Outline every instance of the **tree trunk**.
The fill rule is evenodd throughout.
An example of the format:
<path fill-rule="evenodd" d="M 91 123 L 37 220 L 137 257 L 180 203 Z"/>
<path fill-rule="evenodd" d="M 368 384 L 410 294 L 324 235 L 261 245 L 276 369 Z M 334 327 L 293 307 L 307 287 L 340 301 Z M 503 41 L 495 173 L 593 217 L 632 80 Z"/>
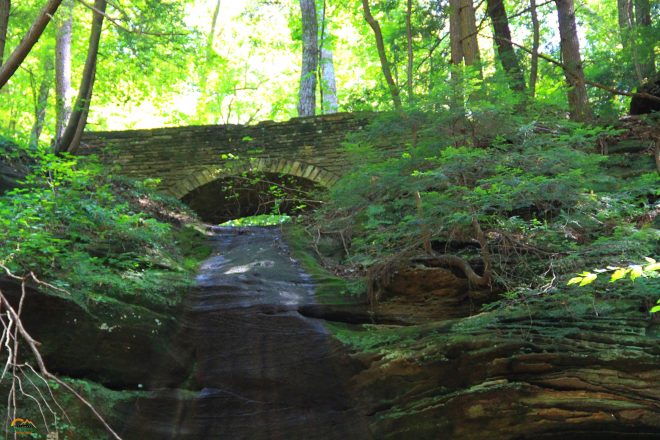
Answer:
<path fill-rule="evenodd" d="M 538 76 L 538 54 L 540 46 L 540 27 L 537 10 L 536 0 L 530 0 L 530 7 L 533 30 L 533 42 L 531 58 L 530 76 L 529 85 L 530 95 L 533 99 L 536 91 L 536 87 Z"/>
<path fill-rule="evenodd" d="M 461 0 L 449 0 L 450 10 L 450 35 L 451 57 L 451 63 L 455 65 L 461 64 L 463 57 L 463 51 L 461 41 L 461 33 L 460 8 Z"/>
<path fill-rule="evenodd" d="M 589 106 L 581 57 L 574 8 L 574 0 L 554 0 L 557 6 L 559 30 L 561 41 L 561 52 L 566 80 L 569 85 L 568 98 L 571 120 L 584 121 L 590 119 L 591 113 Z"/>
<path fill-rule="evenodd" d="M 414 102 L 413 85 L 413 60 L 414 62 L 413 53 L 412 28 L 411 20 L 412 18 L 412 0 L 407 0 L 406 21 L 407 52 L 407 83 L 408 105 L 412 106 Z"/>
<path fill-rule="evenodd" d="M 317 79 L 316 75 L 318 67 L 318 26 L 315 3 L 315 0 L 300 0 L 300 5 L 302 17 L 303 39 L 303 46 L 301 75 L 298 108 L 298 116 L 314 116 L 316 108 L 316 85 Z"/>
<path fill-rule="evenodd" d="M 35 149 L 38 145 L 39 139 L 44 126 L 44 123 L 52 79 L 51 75 L 53 68 L 52 58 L 48 57 L 45 62 L 43 76 L 40 85 L 35 108 L 35 121 L 31 133 L 29 146 Z"/>
<path fill-rule="evenodd" d="M 336 84 L 333 60 L 331 51 L 327 49 L 321 48 L 321 80 L 324 89 L 323 102 L 324 113 L 327 114 L 336 113 L 338 110 L 338 105 Z"/>
<path fill-rule="evenodd" d="M 633 5 L 632 0 L 617 0 L 618 16 L 618 20 L 620 35 L 623 48 L 626 49 L 630 46 L 630 39 L 631 35 L 630 32 L 633 26 Z"/>
<path fill-rule="evenodd" d="M 56 143 L 60 139 L 71 113 L 71 102 L 73 98 L 73 91 L 71 85 L 71 44 L 72 40 L 73 0 L 64 0 L 64 12 L 65 16 L 58 28 L 56 42 L 56 53 L 55 57 L 56 61 L 56 125 Z"/>
<path fill-rule="evenodd" d="M 4 57 L 4 51 L 6 42 L 8 27 L 9 17 L 11 6 L 11 0 L 0 0 L 0 67 L 3 63 Z"/>
<path fill-rule="evenodd" d="M 651 9 L 649 0 L 635 0 L 635 20 L 637 34 L 643 43 L 637 46 L 639 61 L 639 69 L 642 80 L 649 80 L 653 78 L 655 74 L 655 58 L 654 49 L 656 45 L 653 40 L 653 35 L 649 35 L 652 30 Z"/>
<path fill-rule="evenodd" d="M 86 122 L 92 95 L 95 78 L 97 58 L 106 5 L 106 0 L 95 0 L 94 7 L 92 24 L 87 55 L 77 99 L 73 110 L 62 136 L 55 145 L 54 149 L 55 153 L 69 152 L 74 153 L 78 147 L 81 134 Z"/>
<path fill-rule="evenodd" d="M 198 122 L 204 121 L 204 123 L 208 122 L 205 117 L 208 114 L 207 109 L 209 101 L 208 80 L 212 61 L 214 54 L 214 42 L 216 35 L 217 23 L 221 5 L 221 0 L 217 0 L 213 12 L 211 22 L 211 28 L 207 36 L 206 40 L 205 59 L 197 63 L 198 69 L 198 82 L 200 94 L 197 100 L 196 117 Z"/>
<path fill-rule="evenodd" d="M 211 28 L 207 38 L 206 53 L 206 57 L 207 65 L 211 57 L 214 49 L 213 47 L 216 34 L 217 24 L 218 19 L 221 5 L 221 0 L 217 0 L 212 17 Z"/>
<path fill-rule="evenodd" d="M 450 10 L 450 34 L 451 62 L 452 66 L 451 71 L 451 87 L 450 106 L 453 112 L 464 113 L 464 105 L 463 80 L 462 69 L 461 65 L 463 60 L 463 50 L 461 42 L 460 4 L 461 0 L 449 0 Z"/>
<path fill-rule="evenodd" d="M 382 70 L 391 94 L 394 106 L 397 110 L 401 109 L 401 102 L 399 89 L 392 76 L 389 62 L 386 55 L 385 50 L 382 32 L 380 26 L 371 13 L 371 12 L 368 0 L 362 0 L 363 11 L 367 22 L 373 30 L 375 36 L 378 53 Z"/>
<path fill-rule="evenodd" d="M 477 39 L 477 34 L 475 12 L 472 0 L 449 0 L 450 12 L 450 33 L 451 61 L 454 66 L 451 72 L 451 80 L 453 93 L 451 99 L 451 106 L 454 111 L 462 112 L 464 101 L 463 73 L 460 62 L 464 61 L 466 66 L 475 66 L 479 77 L 482 77 L 480 62 L 479 49 Z"/>
<path fill-rule="evenodd" d="M 461 30 L 461 42 L 465 64 L 468 65 L 479 65 L 480 60 L 479 50 L 477 36 L 476 20 L 473 0 L 460 0 L 460 6 L 459 11 Z M 479 66 L 479 70 L 481 73 L 481 67 Z"/>
<path fill-rule="evenodd" d="M 635 28 L 633 6 L 633 0 L 617 0 L 619 30 L 623 49 L 632 60 L 637 80 L 637 81 L 641 83 L 643 79 L 642 69 L 639 60 L 638 45 L 635 40 L 634 36 Z"/>
<path fill-rule="evenodd" d="M 493 25 L 494 33 L 499 57 L 503 67 L 508 75 L 511 89 L 521 91 L 525 90 L 525 84 L 521 67 L 520 67 L 513 45 L 508 41 L 512 41 L 508 18 L 503 1 L 504 0 L 487 0 L 487 12 Z"/>
<path fill-rule="evenodd" d="M 30 28 L 19 44 L 0 68 L 0 89 L 6 84 L 22 63 L 38 40 L 63 0 L 50 0 L 40 12 Z"/>

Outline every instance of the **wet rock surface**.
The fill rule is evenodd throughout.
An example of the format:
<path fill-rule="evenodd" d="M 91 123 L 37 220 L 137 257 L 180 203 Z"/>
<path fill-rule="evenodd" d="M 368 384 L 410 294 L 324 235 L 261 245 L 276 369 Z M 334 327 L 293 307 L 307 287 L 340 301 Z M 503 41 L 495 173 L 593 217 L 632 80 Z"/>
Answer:
<path fill-rule="evenodd" d="M 215 255 L 203 264 L 198 279 L 198 285 L 190 294 L 183 320 L 183 329 L 177 343 L 182 351 L 187 349 L 195 363 L 188 377 L 180 377 L 179 389 L 157 389 L 122 409 L 126 422 L 121 434 L 124 439 L 370 439 L 365 419 L 355 409 L 347 387 L 350 377 L 356 373 L 356 365 L 318 320 L 303 316 L 298 309 L 315 303 L 311 281 L 291 257 L 276 229 L 253 229 L 246 231 L 217 229 L 213 240 Z M 157 366 L 153 375 L 160 376 Z"/>

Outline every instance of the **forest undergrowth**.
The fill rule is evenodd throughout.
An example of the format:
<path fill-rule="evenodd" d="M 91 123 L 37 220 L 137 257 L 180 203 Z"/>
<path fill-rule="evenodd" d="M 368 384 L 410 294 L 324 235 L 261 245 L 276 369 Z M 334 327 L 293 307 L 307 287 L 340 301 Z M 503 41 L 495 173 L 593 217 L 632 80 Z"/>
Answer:
<path fill-rule="evenodd" d="M 448 267 L 464 273 L 474 287 L 489 288 L 492 292 L 488 307 L 525 303 L 545 296 L 577 304 L 594 296 L 618 295 L 633 290 L 649 311 L 659 296 L 653 270 L 628 287 L 600 281 L 577 290 L 566 283 L 578 273 L 609 268 L 648 265 L 645 259 L 659 255 L 660 234 L 658 227 L 660 177 L 653 160 L 654 141 L 640 136 L 633 140 L 634 151 L 606 154 L 624 141 L 630 144 L 631 132 L 657 133 L 658 118 L 652 115 L 622 123 L 587 124 L 570 122 L 551 110 L 522 114 L 493 107 L 471 113 L 466 119 L 453 118 L 450 112 L 381 115 L 364 132 L 354 136 L 344 147 L 357 165 L 331 189 L 330 201 L 317 211 L 306 227 L 317 249 L 334 241 L 334 258 L 318 253 L 336 273 L 364 274 L 373 300 L 378 300 L 397 270 L 409 266 Z M 404 149 L 389 148 L 403 140 Z"/>

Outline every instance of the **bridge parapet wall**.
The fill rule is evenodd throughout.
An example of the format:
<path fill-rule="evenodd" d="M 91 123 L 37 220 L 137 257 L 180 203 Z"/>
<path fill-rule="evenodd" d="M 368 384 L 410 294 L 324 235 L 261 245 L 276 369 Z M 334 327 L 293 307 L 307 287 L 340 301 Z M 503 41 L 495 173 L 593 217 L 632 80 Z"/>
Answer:
<path fill-rule="evenodd" d="M 316 117 L 295 118 L 285 122 L 266 121 L 253 126 L 227 125 L 177 127 L 146 130 L 92 132 L 84 134 L 80 154 L 96 154 L 105 162 L 119 165 L 121 174 L 138 179 L 155 178 L 161 179 L 161 189 L 179 198 L 196 188 L 218 178 L 249 170 L 283 173 L 307 178 L 325 186 L 331 186 L 349 166 L 348 159 L 340 146 L 348 134 L 362 130 L 373 118 L 372 114 L 340 113 Z"/>

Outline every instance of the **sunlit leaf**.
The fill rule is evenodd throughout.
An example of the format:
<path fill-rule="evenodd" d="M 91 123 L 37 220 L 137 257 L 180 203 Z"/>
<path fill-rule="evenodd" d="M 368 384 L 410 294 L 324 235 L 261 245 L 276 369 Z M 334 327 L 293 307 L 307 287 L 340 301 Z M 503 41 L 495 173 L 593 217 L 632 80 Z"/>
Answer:
<path fill-rule="evenodd" d="M 644 272 L 660 271 L 660 263 L 659 263 L 653 262 L 655 263 L 650 264 L 643 268 Z"/>
<path fill-rule="evenodd" d="M 630 267 L 630 277 L 633 281 L 638 278 L 644 275 L 642 266 L 638 265 L 634 265 Z"/>
<path fill-rule="evenodd" d="M 612 275 L 610 279 L 610 282 L 614 282 L 620 279 L 624 278 L 629 271 L 631 269 L 622 268 L 618 268 Z"/>
<path fill-rule="evenodd" d="M 598 278 L 596 274 L 589 273 L 588 275 L 584 277 L 582 281 L 580 282 L 579 286 L 584 286 L 591 283 Z"/>
<path fill-rule="evenodd" d="M 573 278 L 572 278 L 568 281 L 567 285 L 570 285 L 580 283 L 582 281 L 583 277 L 575 277 Z"/>

